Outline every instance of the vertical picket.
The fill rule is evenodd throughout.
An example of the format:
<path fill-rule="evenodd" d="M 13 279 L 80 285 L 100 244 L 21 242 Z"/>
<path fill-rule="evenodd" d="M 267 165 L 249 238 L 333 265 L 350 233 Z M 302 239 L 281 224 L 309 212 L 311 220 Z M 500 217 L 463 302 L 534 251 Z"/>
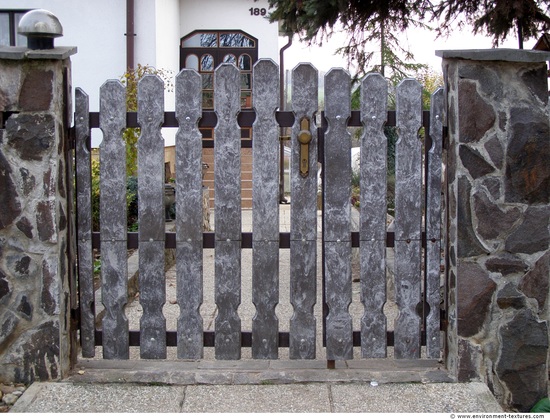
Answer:
<path fill-rule="evenodd" d="M 92 222 L 91 185 L 91 166 L 89 112 L 89 100 L 87 94 L 78 87 L 75 92 L 75 137 L 76 189 L 77 221 L 78 270 L 80 317 L 81 321 L 80 332 L 80 338 L 83 357 L 95 357 L 95 300 L 93 278 Z"/>
<path fill-rule="evenodd" d="M 279 154 L 278 127 L 275 118 L 275 112 L 279 105 L 279 68 L 272 60 L 261 60 L 255 64 L 253 71 L 253 82 L 254 90 L 253 103 L 256 113 L 256 119 L 253 126 L 254 135 L 253 150 L 253 261 L 252 284 L 252 300 L 256 308 L 252 326 L 252 357 L 260 359 L 278 359 L 278 321 L 275 310 L 279 300 L 279 213 L 278 194 Z"/>
<path fill-rule="evenodd" d="M 292 202 L 291 207 L 290 280 L 291 284 L 290 301 L 294 310 L 290 323 L 289 353 L 291 359 L 314 359 L 316 354 L 316 320 L 314 314 L 314 306 L 316 302 L 317 214 L 317 136 L 314 115 L 318 107 L 318 72 L 311 64 L 300 64 L 292 72 L 292 109 L 295 115 L 295 122 L 292 130 L 291 183 Z M 307 145 L 303 145 L 297 140 L 301 131 L 310 132 L 311 138 Z M 309 162 L 301 162 L 301 150 L 307 158 Z M 305 130 L 302 126 L 309 125 L 309 130 Z"/>
<path fill-rule="evenodd" d="M 202 114 L 201 77 L 195 70 L 184 69 L 177 75 L 175 84 L 176 102 L 176 116 L 180 125 L 176 136 L 176 226 L 177 258 L 176 262 L 177 280 L 177 299 L 180 309 L 177 330 L 177 358 L 190 359 L 199 359 L 203 357 L 203 320 L 200 314 L 200 307 L 203 301 L 203 264 L 202 183 L 202 138 L 198 128 L 198 122 Z"/>
<path fill-rule="evenodd" d="M 427 185 L 426 236 L 427 240 L 426 249 L 426 301 L 430 309 L 429 313 L 426 318 L 426 341 L 427 357 L 432 358 L 439 358 L 441 349 L 440 336 L 440 275 L 441 253 L 441 214 L 442 170 L 442 141 L 444 102 L 444 92 L 441 87 L 431 96 L 430 129 L 430 135 L 432 142 L 428 155 L 428 168 Z"/>
<path fill-rule="evenodd" d="M 417 306 L 421 301 L 421 249 L 422 199 L 422 144 L 418 137 L 418 132 L 421 126 L 422 106 L 421 101 L 422 87 L 416 80 L 406 79 L 397 86 L 397 124 L 399 131 L 399 139 L 396 145 L 395 220 L 395 276 L 396 298 L 399 314 L 395 322 L 395 357 L 411 359 L 420 357 L 421 339 L 421 317 L 417 312 Z"/>
<path fill-rule="evenodd" d="M 103 84 L 100 90 L 100 127 L 103 133 L 103 140 L 100 146 L 100 189 L 101 193 L 100 210 L 101 258 L 102 296 L 105 313 L 103 320 L 103 356 L 107 359 L 129 359 L 129 345 L 128 322 L 124 309 L 127 302 L 127 229 L 126 196 L 126 149 L 122 136 L 122 132 L 126 125 L 126 92 L 124 87 L 118 80 L 110 80 Z"/>
<path fill-rule="evenodd" d="M 323 212 L 324 216 L 325 297 L 328 308 L 328 314 L 326 320 L 326 348 L 327 360 L 345 360 L 353 358 L 353 332 L 352 319 L 348 309 L 352 299 L 351 254 L 351 136 L 347 129 L 347 122 L 351 115 L 351 80 L 348 73 L 340 69 L 332 69 L 325 77 L 325 115 L 328 125 L 328 129 L 325 134 L 325 157 L 323 168 L 325 176 Z"/>
<path fill-rule="evenodd" d="M 233 64 L 222 64 L 216 69 L 214 79 L 214 107 L 218 120 L 214 133 L 215 141 L 215 299 L 218 309 L 218 315 L 215 321 L 215 355 L 217 359 L 241 359 L 241 321 L 237 311 L 241 301 L 241 176 L 240 131 L 236 118 L 240 108 L 240 73 Z"/>
<path fill-rule="evenodd" d="M 384 133 L 387 111 L 388 82 L 381 74 L 369 74 L 363 80 L 361 86 L 361 114 L 364 131 L 361 140 L 360 180 L 361 184 L 360 209 L 361 213 L 360 234 L 361 292 L 361 300 L 365 308 L 361 323 L 361 355 L 366 358 L 384 358 L 387 354 L 386 332 L 387 322 L 383 309 L 386 302 L 386 258 L 385 254 L 386 244 L 387 192 L 387 139 Z"/>
<path fill-rule="evenodd" d="M 164 140 L 160 131 L 164 116 L 164 90 L 163 81 L 156 75 L 146 75 L 138 83 L 138 122 L 142 128 L 138 143 L 138 206 L 139 228 L 139 275 L 140 301 L 143 311 L 140 321 L 140 354 L 143 359 L 166 359 L 166 321 L 162 311 L 166 298 L 166 289 L 164 271 L 165 223 L 164 200 Z"/>

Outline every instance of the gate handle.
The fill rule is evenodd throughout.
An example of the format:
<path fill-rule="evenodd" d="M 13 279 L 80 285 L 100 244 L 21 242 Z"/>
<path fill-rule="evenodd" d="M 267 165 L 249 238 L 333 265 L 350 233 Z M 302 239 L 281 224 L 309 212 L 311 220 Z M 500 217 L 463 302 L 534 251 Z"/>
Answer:
<path fill-rule="evenodd" d="M 305 117 L 300 120 L 300 130 L 297 137 L 300 144 L 300 175 L 304 178 L 308 176 L 309 172 L 309 144 L 312 139 L 312 134 L 310 130 L 310 123 L 309 118 Z"/>

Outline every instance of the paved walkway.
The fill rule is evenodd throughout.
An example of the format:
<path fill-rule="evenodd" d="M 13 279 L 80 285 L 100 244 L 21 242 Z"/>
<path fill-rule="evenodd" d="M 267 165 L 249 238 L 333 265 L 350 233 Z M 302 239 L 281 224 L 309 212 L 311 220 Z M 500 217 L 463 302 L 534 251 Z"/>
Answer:
<path fill-rule="evenodd" d="M 275 413 L 279 412 L 296 413 L 497 413 L 502 411 L 487 387 L 480 383 L 385 383 L 377 384 L 373 382 L 347 383 L 305 383 L 249 385 L 176 385 L 121 383 L 92 383 L 69 381 L 65 382 L 45 383 L 34 383 L 23 395 L 12 408 L 11 413 Z"/>
<path fill-rule="evenodd" d="M 363 360 L 356 348 L 353 361 L 336 362 L 335 369 L 327 369 L 320 333 L 318 336 L 318 361 L 288 360 L 288 349 L 281 348 L 278 361 L 251 360 L 249 348 L 242 348 L 242 361 L 214 361 L 214 348 L 205 348 L 205 358 L 199 361 L 176 360 L 175 348 L 168 347 L 168 361 L 139 361 L 139 348 L 131 347 L 131 360 L 119 361 L 103 360 L 99 347 L 95 359 L 79 360 L 73 375 L 63 382 L 34 383 L 16 403 L 10 412 L 110 412 L 175 412 L 200 413 L 213 412 L 366 413 L 392 413 L 402 412 L 423 413 L 498 412 L 503 411 L 484 383 L 455 383 L 438 360 Z M 207 330 L 212 330 L 217 311 L 214 303 L 213 250 L 205 250 L 204 301 L 201 311 Z M 287 330 L 292 311 L 289 301 L 289 271 L 288 250 L 281 250 L 280 271 L 280 302 L 277 309 L 281 330 Z M 250 276 L 251 250 L 243 250 L 242 301 L 239 311 L 243 330 L 250 330 L 255 309 L 251 301 Z M 179 306 L 175 302 L 175 269 L 167 271 L 167 303 L 164 308 L 168 330 L 175 330 Z M 364 309 L 359 299 L 360 283 L 353 283 L 353 300 L 350 311 L 355 321 L 354 329 L 360 329 L 358 323 Z M 131 329 L 139 329 L 141 307 L 137 298 L 126 310 Z M 290 206 L 280 205 L 281 231 L 290 231 Z M 246 210 L 243 214 L 243 232 L 252 231 L 251 213 Z M 385 310 L 390 326 L 395 312 L 395 303 L 388 301 Z M 316 305 L 316 318 L 321 320 L 320 305 Z M 318 302 L 321 302 L 321 290 L 318 286 Z"/>

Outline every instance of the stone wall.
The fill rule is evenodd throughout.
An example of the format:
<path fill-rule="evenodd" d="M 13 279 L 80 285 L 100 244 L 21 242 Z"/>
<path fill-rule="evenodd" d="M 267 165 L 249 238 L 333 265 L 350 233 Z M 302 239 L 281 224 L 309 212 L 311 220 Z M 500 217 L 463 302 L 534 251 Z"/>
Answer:
<path fill-rule="evenodd" d="M 460 381 L 483 379 L 504 405 L 520 411 L 527 411 L 541 398 L 547 395 L 548 375 L 548 308 L 550 245 L 549 221 L 550 217 L 550 131 L 548 111 L 547 53 L 515 50 L 489 50 L 476 52 L 441 51 L 447 93 L 449 141 L 448 162 L 449 213 L 448 240 L 450 266 L 448 282 L 449 329 L 447 364 Z"/>
<path fill-rule="evenodd" d="M 0 130 L 0 381 L 29 382 L 59 378 L 69 369 L 69 327 L 70 323 L 69 256 L 68 232 L 71 216 L 67 207 L 70 190 L 66 168 L 67 138 L 70 104 L 70 62 L 68 58 L 75 50 L 68 47 L 45 51 L 33 51 L 15 48 L 0 48 L 0 108 L 2 124 Z"/>

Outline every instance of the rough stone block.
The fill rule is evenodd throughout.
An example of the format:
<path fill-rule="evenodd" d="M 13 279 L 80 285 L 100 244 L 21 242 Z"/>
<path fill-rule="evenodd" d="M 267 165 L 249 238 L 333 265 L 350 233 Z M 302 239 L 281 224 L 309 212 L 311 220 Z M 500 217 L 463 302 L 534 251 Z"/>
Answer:
<path fill-rule="evenodd" d="M 33 238 L 33 226 L 31 222 L 24 216 L 16 223 L 17 228 L 28 238 L 31 239 Z"/>
<path fill-rule="evenodd" d="M 0 343 L 7 343 L 11 338 L 11 336 L 14 332 L 19 322 L 19 318 L 11 311 L 6 311 L 0 318 Z"/>
<path fill-rule="evenodd" d="M 58 299 L 57 294 L 58 286 L 56 282 L 57 280 L 57 272 L 59 271 L 56 266 L 46 259 L 42 263 L 42 279 L 41 302 L 41 307 L 48 315 L 52 315 L 56 313 L 58 306 Z"/>
<path fill-rule="evenodd" d="M 540 103 L 546 104 L 548 101 L 548 94 L 547 69 L 546 65 L 542 64 L 534 68 L 530 68 L 520 73 L 521 80 L 528 90 L 542 102 Z"/>
<path fill-rule="evenodd" d="M 6 127 L 7 145 L 14 150 L 22 161 L 40 161 L 51 152 L 56 140 L 55 132 L 56 127 L 54 115 L 41 113 L 31 114 L 21 114 L 13 115 L 6 121 Z"/>
<path fill-rule="evenodd" d="M 550 272 L 550 251 L 548 251 L 538 260 L 536 262 L 534 266 L 529 272 L 524 275 L 519 284 L 519 288 L 527 297 L 536 299 L 539 306 L 539 312 L 544 310 L 548 299 Z"/>
<path fill-rule="evenodd" d="M 507 239 L 505 245 L 506 252 L 517 253 L 532 254 L 538 252 L 547 250 L 550 244 L 550 233 L 549 229 L 550 211 L 550 207 L 532 207 L 527 209 L 524 215 L 523 221 L 520 225 Z"/>
<path fill-rule="evenodd" d="M 23 293 L 18 296 L 15 306 L 17 313 L 25 319 L 30 321 L 32 319 L 33 311 L 33 307 L 29 297 Z"/>
<path fill-rule="evenodd" d="M 22 73 L 18 67 L 11 61 L 3 61 L 0 67 L 0 111 L 12 111 L 17 110 Z"/>
<path fill-rule="evenodd" d="M 4 298 L 9 297 L 11 290 L 9 281 L 6 278 L 5 274 L 1 269 L 0 272 L 0 304 L 4 304 L 5 302 Z"/>
<path fill-rule="evenodd" d="M 499 79 L 499 74 L 498 70 L 479 63 L 470 63 L 466 62 L 461 65 L 458 72 L 459 81 L 468 82 L 463 84 L 465 85 L 476 84 L 483 96 L 494 99 L 497 102 L 504 97 L 503 87 Z M 463 85 L 459 84 L 459 90 Z M 462 108 L 461 112 L 466 108 Z"/>
<path fill-rule="evenodd" d="M 505 309 L 509 308 L 518 309 L 524 308 L 526 305 L 526 300 L 524 295 L 520 292 L 517 289 L 512 283 L 509 283 L 504 286 L 504 288 L 497 293 L 497 304 L 501 309 Z"/>
<path fill-rule="evenodd" d="M 504 209 L 493 201 L 483 192 L 476 192 L 473 196 L 474 209 L 475 219 L 477 219 L 477 227 L 476 231 L 485 241 L 494 240 L 508 234 L 521 215 L 520 211 L 516 208 L 512 208 Z"/>
<path fill-rule="evenodd" d="M 36 211 L 36 225 L 38 229 L 38 236 L 41 241 L 55 241 L 56 237 L 55 208 L 51 207 L 55 205 L 54 201 L 42 201 L 37 204 Z"/>
<path fill-rule="evenodd" d="M 54 321 L 48 321 L 21 335 L 12 348 L 12 352 L 8 358 L 9 365 L 3 369 L 14 369 L 12 374 L 16 382 L 25 383 L 31 383 L 35 381 L 44 381 L 58 379 L 60 375 L 59 353 L 60 332 L 58 323 Z"/>
<path fill-rule="evenodd" d="M 54 75 L 53 71 L 40 69 L 30 69 L 24 78 L 19 97 L 19 107 L 22 111 L 26 112 L 49 111 L 53 98 L 53 81 Z"/>
<path fill-rule="evenodd" d="M 482 359 L 482 349 L 480 345 L 476 345 L 467 340 L 459 339 L 458 344 L 459 367 L 457 378 L 460 382 L 465 382 L 479 379 L 480 366 Z"/>
<path fill-rule="evenodd" d="M 529 266 L 520 258 L 512 254 L 502 253 L 490 258 L 485 262 L 485 266 L 489 271 L 499 273 L 504 276 L 511 274 L 521 273 L 525 273 Z"/>
<path fill-rule="evenodd" d="M 530 310 L 525 309 L 518 312 L 510 322 L 502 326 L 499 331 L 501 345 L 500 354 L 496 368 L 497 375 L 507 386 L 511 394 L 510 401 L 512 407 L 522 412 L 529 411 L 534 404 L 547 395 L 548 375 L 546 364 L 548 348 L 548 331 L 546 322 L 540 322 Z"/>
<path fill-rule="evenodd" d="M 497 136 L 493 136 L 483 145 L 488 154 L 493 164 L 497 168 L 502 168 L 504 160 L 504 151 L 501 142 Z M 499 121 L 502 121 L 504 119 L 499 115 Z"/>
<path fill-rule="evenodd" d="M 459 150 L 459 156 L 462 164 L 468 171 L 473 179 L 477 179 L 489 174 L 495 171 L 495 168 L 485 160 L 485 159 L 479 152 L 472 148 L 465 145 L 460 145 Z"/>
<path fill-rule="evenodd" d="M 482 139 L 485 135 L 494 125 L 496 121 L 496 114 L 493 108 L 477 91 L 476 83 L 466 79 L 460 79 L 459 84 L 458 104 L 460 109 L 459 124 L 459 137 L 461 143 L 469 143 L 476 142 Z"/>
<path fill-rule="evenodd" d="M 20 186 L 24 195 L 29 195 L 33 191 L 36 186 L 36 179 L 34 175 L 30 173 L 28 169 L 24 167 L 19 167 L 20 177 Z"/>
<path fill-rule="evenodd" d="M 475 335 L 482 329 L 491 309 L 492 296 L 496 289 L 496 284 L 480 266 L 474 263 L 463 262 L 459 264 L 458 273 L 457 295 L 458 305 L 457 311 L 458 321 L 458 334 L 463 337 L 467 337 Z"/>
<path fill-rule="evenodd" d="M 546 204 L 550 202 L 550 162 L 550 124 L 547 113 L 528 107 L 523 108 L 511 108 L 510 113 L 510 135 L 506 157 L 505 193 L 507 202 L 519 202 L 529 204 Z"/>
<path fill-rule="evenodd" d="M 472 211 L 470 203 L 471 191 L 471 185 L 466 177 L 460 177 L 458 181 L 457 208 L 457 223 L 458 227 L 457 238 L 457 258 L 469 257 L 486 254 L 488 250 L 483 246 L 477 237 L 474 228 L 472 216 Z"/>
<path fill-rule="evenodd" d="M 5 262 L 7 270 L 7 277 L 12 279 L 16 281 L 26 281 L 36 273 L 37 268 L 36 263 L 32 260 L 30 256 L 22 252 L 14 251 L 12 252 L 7 252 L 5 258 Z"/>
<path fill-rule="evenodd" d="M 1 149 L 0 152 L 0 168 L 3 168 L 0 172 L 0 185 L 3 185 L 0 189 L 0 229 L 4 229 L 15 221 L 21 215 L 21 206 L 19 201 L 16 187 L 12 177 L 12 170 Z"/>

